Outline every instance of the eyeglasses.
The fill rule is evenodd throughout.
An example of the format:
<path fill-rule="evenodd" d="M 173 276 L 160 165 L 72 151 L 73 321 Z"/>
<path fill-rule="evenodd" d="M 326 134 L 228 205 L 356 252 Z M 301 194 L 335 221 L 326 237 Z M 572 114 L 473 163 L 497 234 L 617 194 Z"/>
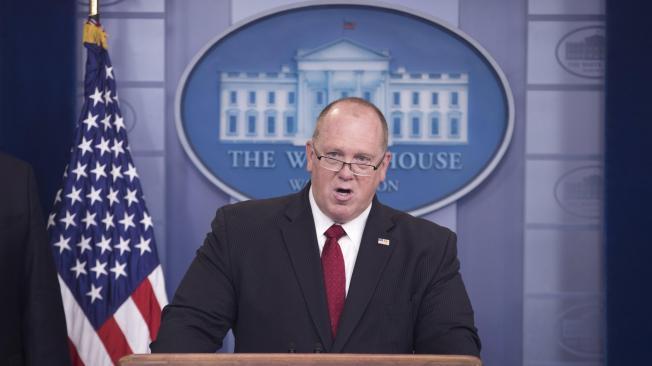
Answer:
<path fill-rule="evenodd" d="M 331 171 L 338 172 L 347 164 L 354 175 L 361 176 L 369 176 L 380 167 L 384 157 L 384 152 L 383 155 L 377 164 L 373 165 L 364 163 L 346 162 L 335 158 L 324 155 L 320 155 L 317 151 L 313 145 L 313 151 L 319 161 L 320 166 L 326 169 Z"/>

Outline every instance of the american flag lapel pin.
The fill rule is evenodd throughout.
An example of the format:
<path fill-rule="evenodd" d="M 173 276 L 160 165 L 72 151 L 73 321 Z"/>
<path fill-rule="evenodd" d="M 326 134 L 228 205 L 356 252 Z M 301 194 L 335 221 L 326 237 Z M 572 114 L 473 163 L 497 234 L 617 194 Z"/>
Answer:
<path fill-rule="evenodd" d="M 389 246 L 390 244 L 390 240 L 385 238 L 378 238 L 378 244 L 380 245 Z"/>

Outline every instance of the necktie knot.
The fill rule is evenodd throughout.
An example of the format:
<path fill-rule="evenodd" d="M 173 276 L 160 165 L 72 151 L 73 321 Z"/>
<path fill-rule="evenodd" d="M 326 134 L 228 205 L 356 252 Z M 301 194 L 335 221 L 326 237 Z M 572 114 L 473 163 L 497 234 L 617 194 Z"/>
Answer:
<path fill-rule="evenodd" d="M 341 225 L 333 224 L 332 226 L 328 228 L 324 234 L 327 238 L 331 239 L 340 240 L 338 239 L 345 235 L 345 232 Z"/>

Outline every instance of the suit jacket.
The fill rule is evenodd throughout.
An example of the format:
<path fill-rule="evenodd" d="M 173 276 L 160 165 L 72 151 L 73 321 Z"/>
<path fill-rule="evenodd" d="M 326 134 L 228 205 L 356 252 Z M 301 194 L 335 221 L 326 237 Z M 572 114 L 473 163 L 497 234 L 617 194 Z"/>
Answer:
<path fill-rule="evenodd" d="M 0 305 L 0 365 L 69 365 L 66 325 L 59 285 L 50 247 L 48 243 L 33 172 L 28 164 L 0 153 L 0 287 L 2 294 Z"/>
<path fill-rule="evenodd" d="M 473 312 L 458 270 L 455 233 L 426 220 L 416 218 L 383 205 L 375 198 L 366 224 L 337 334 L 332 339 L 318 245 L 306 187 L 298 194 L 268 200 L 248 201 L 222 207 L 218 210 L 209 233 L 177 290 L 172 303 L 164 309 L 158 338 L 151 346 L 152 352 L 216 352 L 230 327 L 235 332 L 235 352 L 313 352 L 318 347 L 324 352 L 363 353 L 418 353 L 479 355 L 480 344 L 474 324 Z M 378 244 L 378 238 L 389 239 L 389 245 Z"/>

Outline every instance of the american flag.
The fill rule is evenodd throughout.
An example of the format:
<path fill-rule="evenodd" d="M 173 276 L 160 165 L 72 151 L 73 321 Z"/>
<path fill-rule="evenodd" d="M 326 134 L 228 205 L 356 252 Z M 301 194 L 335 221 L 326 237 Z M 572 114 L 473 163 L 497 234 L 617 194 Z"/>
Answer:
<path fill-rule="evenodd" d="M 64 171 L 63 188 L 58 191 L 47 225 L 57 268 L 65 311 L 70 348 L 74 364 L 99 365 L 116 364 L 121 357 L 133 353 L 148 353 L 151 340 L 155 338 L 159 328 L 161 308 L 167 304 L 163 275 L 159 261 L 154 238 L 152 218 L 147 211 L 138 174 L 131 157 L 124 120 L 119 108 L 114 71 L 106 47 L 106 36 L 98 23 L 91 18 L 84 26 L 84 42 L 87 52 L 83 107 L 75 131 L 75 138 L 68 165 Z"/>
<path fill-rule="evenodd" d="M 343 20 L 342 24 L 342 28 L 346 30 L 353 30 L 356 28 L 356 24 L 354 21 L 348 20 Z"/>

